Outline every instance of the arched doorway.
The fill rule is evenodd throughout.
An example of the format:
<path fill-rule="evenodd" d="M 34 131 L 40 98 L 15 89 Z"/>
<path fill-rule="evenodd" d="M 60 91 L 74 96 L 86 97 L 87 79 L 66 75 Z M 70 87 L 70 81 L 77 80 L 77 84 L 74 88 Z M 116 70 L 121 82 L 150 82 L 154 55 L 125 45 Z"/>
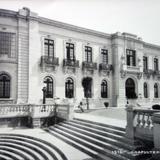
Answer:
<path fill-rule="evenodd" d="M 125 86 L 126 96 L 128 99 L 132 99 L 137 98 L 135 90 L 135 83 L 133 79 L 132 78 L 128 78 L 126 81 Z"/>
<path fill-rule="evenodd" d="M 82 83 L 82 84 L 84 91 L 84 97 L 87 98 L 92 98 L 92 78 L 90 77 L 85 77 L 87 78 L 83 78 Z"/>

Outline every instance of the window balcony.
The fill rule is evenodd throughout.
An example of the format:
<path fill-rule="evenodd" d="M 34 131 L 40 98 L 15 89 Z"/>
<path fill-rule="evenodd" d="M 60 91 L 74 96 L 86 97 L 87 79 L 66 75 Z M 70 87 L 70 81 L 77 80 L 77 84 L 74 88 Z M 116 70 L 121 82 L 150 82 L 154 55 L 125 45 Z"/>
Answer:
<path fill-rule="evenodd" d="M 97 63 L 84 61 L 82 63 L 82 68 L 84 69 L 93 70 L 97 70 Z"/>
<path fill-rule="evenodd" d="M 99 63 L 99 71 L 112 71 L 113 70 L 113 66 L 110 64 L 101 63 L 100 65 Z"/>
<path fill-rule="evenodd" d="M 153 75 L 160 75 L 160 71 L 158 70 L 154 70 L 153 73 Z"/>
<path fill-rule="evenodd" d="M 148 75 L 152 75 L 154 71 L 150 69 L 143 69 L 143 73 Z"/>
<path fill-rule="evenodd" d="M 77 60 L 63 59 L 63 66 L 66 67 L 79 68 L 79 61 Z"/>
<path fill-rule="evenodd" d="M 41 56 L 41 65 L 45 65 L 53 67 L 51 66 L 58 66 L 59 64 L 59 58 L 51 56 Z"/>

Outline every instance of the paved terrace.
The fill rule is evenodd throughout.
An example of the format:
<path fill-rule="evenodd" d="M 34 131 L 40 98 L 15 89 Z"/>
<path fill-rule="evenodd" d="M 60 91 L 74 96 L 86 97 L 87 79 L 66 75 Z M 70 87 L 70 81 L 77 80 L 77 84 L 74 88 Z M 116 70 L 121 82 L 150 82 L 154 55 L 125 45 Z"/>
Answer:
<path fill-rule="evenodd" d="M 108 107 L 110 108 L 105 109 L 107 108 L 96 110 L 85 110 L 84 113 L 76 113 L 74 114 L 74 118 L 76 118 L 88 120 L 97 122 L 111 125 L 120 127 L 125 128 L 126 126 L 126 112 L 125 108 L 120 108 Z"/>

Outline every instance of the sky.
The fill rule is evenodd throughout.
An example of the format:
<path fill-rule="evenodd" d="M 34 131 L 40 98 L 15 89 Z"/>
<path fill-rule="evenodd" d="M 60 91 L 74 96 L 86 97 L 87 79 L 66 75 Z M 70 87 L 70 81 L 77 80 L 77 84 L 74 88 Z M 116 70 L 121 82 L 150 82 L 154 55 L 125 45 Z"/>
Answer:
<path fill-rule="evenodd" d="M 4 9 L 8 9 L 16 11 L 21 8 L 26 7 L 30 8 L 31 11 L 39 13 L 37 15 L 44 17 L 63 22 L 95 30 L 111 34 L 117 32 L 126 32 L 138 35 L 138 37 L 142 37 L 142 39 L 146 42 L 155 44 L 160 45 L 160 0 L 0 0 L 0 8 Z"/>

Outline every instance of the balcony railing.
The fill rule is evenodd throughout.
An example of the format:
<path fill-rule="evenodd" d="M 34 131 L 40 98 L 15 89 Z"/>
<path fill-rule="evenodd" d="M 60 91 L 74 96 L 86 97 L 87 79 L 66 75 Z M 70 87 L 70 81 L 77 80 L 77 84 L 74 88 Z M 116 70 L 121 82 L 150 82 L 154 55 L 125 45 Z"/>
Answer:
<path fill-rule="evenodd" d="M 99 70 L 102 71 L 112 71 L 113 70 L 113 66 L 110 64 L 106 64 L 102 63 L 100 64 L 99 65 Z"/>
<path fill-rule="evenodd" d="M 96 70 L 97 68 L 97 63 L 84 61 L 83 60 L 82 65 L 83 69 L 87 69 Z"/>
<path fill-rule="evenodd" d="M 59 64 L 59 58 L 51 56 L 41 56 L 41 62 L 42 66 L 44 64 L 51 66 L 58 66 Z"/>
<path fill-rule="evenodd" d="M 77 60 L 63 59 L 63 66 L 65 67 L 70 66 L 68 67 L 79 68 L 79 61 Z"/>
<path fill-rule="evenodd" d="M 154 70 L 153 73 L 153 75 L 160 75 L 160 71 L 158 70 Z"/>
<path fill-rule="evenodd" d="M 143 69 L 144 74 L 151 74 L 149 75 L 153 74 L 154 71 L 150 69 Z"/>

